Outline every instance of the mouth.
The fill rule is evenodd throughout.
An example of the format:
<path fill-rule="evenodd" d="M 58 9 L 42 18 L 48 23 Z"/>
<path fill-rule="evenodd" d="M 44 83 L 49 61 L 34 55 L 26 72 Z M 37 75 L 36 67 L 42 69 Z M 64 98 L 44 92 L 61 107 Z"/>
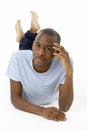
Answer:
<path fill-rule="evenodd" d="M 44 60 L 46 59 L 42 56 L 37 56 L 36 59 Z"/>
<path fill-rule="evenodd" d="M 36 60 L 38 62 L 45 62 L 45 58 L 37 57 Z"/>
<path fill-rule="evenodd" d="M 37 58 L 38 61 L 45 61 L 45 59 L 41 58 Z"/>

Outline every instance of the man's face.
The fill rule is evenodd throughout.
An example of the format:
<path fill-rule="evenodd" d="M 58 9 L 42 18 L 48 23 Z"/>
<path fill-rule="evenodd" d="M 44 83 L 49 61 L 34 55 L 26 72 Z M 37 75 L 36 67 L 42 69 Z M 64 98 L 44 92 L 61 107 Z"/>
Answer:
<path fill-rule="evenodd" d="M 33 65 L 34 69 L 38 72 L 44 72 L 48 70 L 51 64 L 53 56 L 53 50 L 54 52 L 53 47 L 53 43 L 57 41 L 57 38 L 53 36 L 49 36 L 45 34 L 39 34 L 39 35 L 35 40 L 33 44 L 33 49 L 32 47 L 33 53 Z"/>

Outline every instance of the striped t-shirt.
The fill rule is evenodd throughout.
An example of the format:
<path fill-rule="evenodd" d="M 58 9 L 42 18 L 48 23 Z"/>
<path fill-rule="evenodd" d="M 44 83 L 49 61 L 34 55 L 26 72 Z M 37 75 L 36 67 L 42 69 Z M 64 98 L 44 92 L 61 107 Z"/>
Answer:
<path fill-rule="evenodd" d="M 53 58 L 51 66 L 47 72 L 41 73 L 36 72 L 33 67 L 32 62 L 33 57 L 32 55 L 32 51 L 28 50 L 23 50 L 13 53 L 8 66 L 7 72 L 7 76 L 11 79 L 15 81 L 20 81 L 22 85 L 23 88 L 21 89 L 23 90 L 22 94 L 23 98 L 24 98 L 28 101 L 35 104 L 39 105 L 46 104 L 53 102 L 54 100 L 58 98 L 58 88 L 60 84 L 64 84 L 65 76 L 66 74 L 62 65 L 60 62 Z"/>

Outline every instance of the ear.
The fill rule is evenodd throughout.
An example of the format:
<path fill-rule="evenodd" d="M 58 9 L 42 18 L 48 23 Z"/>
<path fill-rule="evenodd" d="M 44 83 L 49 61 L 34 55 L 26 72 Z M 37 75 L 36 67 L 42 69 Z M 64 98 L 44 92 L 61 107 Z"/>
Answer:
<path fill-rule="evenodd" d="M 32 46 L 32 52 L 33 50 L 33 44 Z"/>
<path fill-rule="evenodd" d="M 32 46 L 32 50 L 33 50 L 34 42 L 33 42 Z"/>

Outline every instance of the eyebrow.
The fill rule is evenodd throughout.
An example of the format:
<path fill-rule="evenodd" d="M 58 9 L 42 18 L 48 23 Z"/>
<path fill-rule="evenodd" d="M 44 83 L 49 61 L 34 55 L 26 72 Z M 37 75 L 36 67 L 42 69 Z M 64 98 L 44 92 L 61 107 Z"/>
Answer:
<path fill-rule="evenodd" d="M 32 42 L 36 44 L 40 44 L 40 42 L 36 41 Z"/>
<path fill-rule="evenodd" d="M 47 47 L 49 47 L 53 48 L 53 45 L 47 45 Z"/>
<path fill-rule="evenodd" d="M 53 45 L 48 44 L 45 46 L 53 47 Z M 40 42 L 36 41 L 33 42 L 35 43 L 42 44 Z"/>

